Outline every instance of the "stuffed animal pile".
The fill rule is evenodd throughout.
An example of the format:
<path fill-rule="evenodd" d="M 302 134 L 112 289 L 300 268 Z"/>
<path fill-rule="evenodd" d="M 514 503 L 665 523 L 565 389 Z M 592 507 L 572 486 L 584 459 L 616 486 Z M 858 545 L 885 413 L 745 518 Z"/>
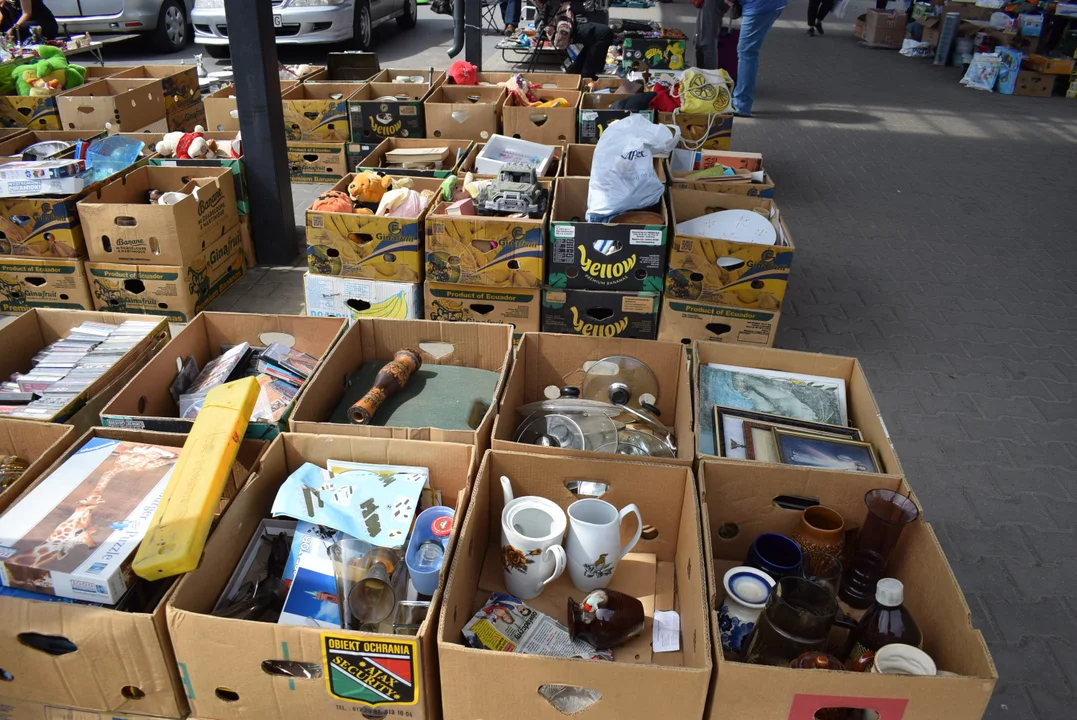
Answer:
<path fill-rule="evenodd" d="M 418 192 L 412 189 L 413 182 L 411 178 L 391 178 L 383 174 L 371 171 L 363 171 L 356 174 L 349 184 L 347 193 L 332 189 L 319 196 L 309 209 L 312 211 L 321 212 L 349 213 L 393 217 L 418 217 L 430 202 L 439 194 L 435 191 L 425 190 Z"/>
<path fill-rule="evenodd" d="M 193 133 L 177 132 L 168 132 L 164 137 L 154 148 L 157 153 L 163 157 L 181 159 L 235 159 L 242 156 L 242 145 L 241 134 L 237 133 L 235 139 L 231 141 L 221 141 L 208 139 L 204 136 L 205 130 L 202 126 L 196 126 Z"/>
<path fill-rule="evenodd" d="M 51 96 L 84 84 L 86 71 L 83 66 L 69 64 L 62 50 L 50 45 L 38 45 L 37 53 L 41 59 L 34 63 L 18 66 L 11 70 L 11 76 L 14 81 L 16 91 L 22 96 Z"/>

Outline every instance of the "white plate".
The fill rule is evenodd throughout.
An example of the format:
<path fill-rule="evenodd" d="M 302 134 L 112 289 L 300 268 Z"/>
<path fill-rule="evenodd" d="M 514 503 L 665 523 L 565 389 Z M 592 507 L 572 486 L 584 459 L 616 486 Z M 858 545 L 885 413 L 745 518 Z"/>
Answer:
<path fill-rule="evenodd" d="M 713 239 L 720 239 L 735 242 L 766 245 L 774 245 L 778 239 L 773 225 L 768 218 L 755 212 L 741 209 L 732 209 L 705 215 L 677 224 L 676 234 Z"/>

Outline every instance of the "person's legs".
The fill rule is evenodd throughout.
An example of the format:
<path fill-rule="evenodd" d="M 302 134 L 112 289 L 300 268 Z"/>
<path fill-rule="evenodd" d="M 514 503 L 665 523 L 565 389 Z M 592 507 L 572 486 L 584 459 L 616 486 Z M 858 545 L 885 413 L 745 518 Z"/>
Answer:
<path fill-rule="evenodd" d="M 781 9 L 770 13 L 743 15 L 738 46 L 738 76 L 733 99 L 734 111 L 740 115 L 750 115 L 754 101 L 754 93 L 758 71 L 760 50 L 767 33 L 781 13 Z"/>
<path fill-rule="evenodd" d="M 818 21 L 818 16 L 822 0 L 808 0 L 807 19 L 807 24 L 810 28 L 814 28 L 814 27 Z"/>
<path fill-rule="evenodd" d="M 876 9 L 881 10 L 885 10 L 887 7 L 888 0 L 876 0 Z"/>
<path fill-rule="evenodd" d="M 586 22 L 580 22 L 575 25 L 572 42 L 582 44 L 583 48 L 576 59 L 567 69 L 568 73 L 579 74 L 586 78 L 595 78 L 604 70 L 607 53 L 613 39 L 613 33 L 608 25 Z"/>
<path fill-rule="evenodd" d="M 501 0 L 500 5 L 502 17 L 506 27 L 511 27 L 515 29 L 519 24 L 521 9 L 521 0 Z"/>
<path fill-rule="evenodd" d="M 701 56 L 701 69 L 718 69 L 718 57 L 717 48 L 718 36 L 721 25 L 721 17 L 718 6 L 724 4 L 724 0 L 705 0 L 698 13 L 696 41 L 698 51 L 697 54 Z"/>

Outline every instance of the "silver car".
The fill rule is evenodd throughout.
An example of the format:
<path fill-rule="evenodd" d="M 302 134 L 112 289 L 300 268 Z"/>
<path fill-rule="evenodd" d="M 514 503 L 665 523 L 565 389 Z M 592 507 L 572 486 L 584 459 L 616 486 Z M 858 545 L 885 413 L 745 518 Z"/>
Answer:
<path fill-rule="evenodd" d="M 195 0 L 86 0 L 48 0 L 48 6 L 65 32 L 72 34 L 85 32 L 96 33 L 152 33 L 153 46 L 160 52 L 175 52 L 184 48 L 190 39 L 188 19 Z"/>
<path fill-rule="evenodd" d="M 303 44 L 348 42 L 354 50 L 368 50 L 372 43 L 372 30 L 377 24 L 394 18 L 402 29 L 411 29 L 417 22 L 417 0 L 272 0 L 273 19 L 277 44 Z M 195 0 L 191 19 L 195 30 L 195 42 L 205 46 L 205 50 L 211 57 L 222 58 L 228 56 L 228 31 L 223 0 Z"/>

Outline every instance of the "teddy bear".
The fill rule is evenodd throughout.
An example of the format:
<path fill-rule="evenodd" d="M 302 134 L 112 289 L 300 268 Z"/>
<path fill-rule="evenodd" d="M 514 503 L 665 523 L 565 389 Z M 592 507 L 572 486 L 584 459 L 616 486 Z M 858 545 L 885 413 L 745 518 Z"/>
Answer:
<path fill-rule="evenodd" d="M 310 207 L 310 211 L 321 212 L 351 213 L 353 209 L 352 202 L 348 195 L 342 191 L 334 190 L 329 190 L 319 196 Z"/>
<path fill-rule="evenodd" d="M 69 64 L 62 50 L 49 45 L 39 45 L 36 50 L 40 58 L 38 62 L 18 66 L 10 71 L 18 94 L 22 96 L 51 96 L 83 84 L 85 80 L 86 70 L 83 66 Z"/>
<path fill-rule="evenodd" d="M 392 188 L 393 182 L 390 177 L 370 171 L 363 171 L 356 174 L 348 186 L 348 192 L 353 202 L 357 203 L 377 205 L 384 194 Z"/>
<path fill-rule="evenodd" d="M 174 157 L 178 159 L 198 159 L 208 157 L 214 151 L 210 141 L 206 140 L 204 136 L 205 129 L 201 126 L 196 126 L 193 133 L 178 132 L 178 131 L 166 133 L 162 140 L 158 142 L 154 149 L 160 155 L 164 157 Z"/>

